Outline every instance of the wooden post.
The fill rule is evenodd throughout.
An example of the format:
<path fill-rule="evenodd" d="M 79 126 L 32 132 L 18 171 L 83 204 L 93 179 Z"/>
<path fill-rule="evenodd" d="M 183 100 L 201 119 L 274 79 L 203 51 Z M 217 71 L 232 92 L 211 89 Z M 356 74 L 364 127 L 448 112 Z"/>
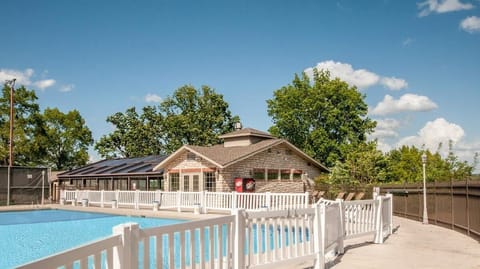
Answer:
<path fill-rule="evenodd" d="M 467 227 L 467 235 L 470 236 L 470 215 L 469 198 L 469 180 L 467 176 L 465 183 L 466 187 L 466 191 L 465 195 L 466 199 L 466 209 Z"/>
<path fill-rule="evenodd" d="M 450 183 L 450 190 L 451 208 L 451 229 L 454 230 L 455 228 L 454 211 L 454 199 L 453 182 L 453 178 L 451 178 Z"/>

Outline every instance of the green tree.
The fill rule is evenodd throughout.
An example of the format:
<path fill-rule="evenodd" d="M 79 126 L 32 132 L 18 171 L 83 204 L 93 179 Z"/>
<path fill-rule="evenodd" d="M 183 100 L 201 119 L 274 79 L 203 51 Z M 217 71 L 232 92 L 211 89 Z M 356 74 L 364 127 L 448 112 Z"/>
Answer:
<path fill-rule="evenodd" d="M 386 178 L 387 182 L 402 182 L 411 183 L 421 181 L 423 180 L 423 170 L 421 157 L 424 152 L 427 156 L 426 169 L 426 177 L 427 181 L 437 181 L 462 180 L 471 176 L 476 164 L 477 155 L 476 154 L 472 165 L 465 161 L 460 161 L 458 157 L 452 152 L 452 144 L 450 141 L 449 146 L 449 153 L 446 158 L 443 158 L 440 153 L 443 144 L 439 144 L 437 151 L 433 153 L 428 150 L 419 149 L 414 146 L 403 146 L 398 149 L 391 150 L 386 156 L 387 161 Z"/>
<path fill-rule="evenodd" d="M 95 148 L 102 157 L 107 158 L 128 157 L 126 158 L 150 155 L 158 155 L 164 153 L 162 126 L 163 126 L 163 118 L 156 108 L 151 106 L 143 108 L 142 114 L 138 114 L 135 107 L 127 109 L 125 113 L 118 112 L 108 117 L 106 121 L 115 126 L 115 130 L 110 134 L 102 136 L 99 141 L 95 144 Z"/>
<path fill-rule="evenodd" d="M 176 150 L 184 144 L 195 145 L 212 145 L 220 142 L 217 136 L 232 130 L 235 122 L 239 121 L 238 116 L 232 116 L 227 103 L 223 100 L 223 96 L 207 86 L 202 86 L 200 91 L 191 86 L 183 86 L 175 91 L 173 95 L 167 98 L 156 107 L 150 106 L 143 108 L 142 114 L 138 114 L 133 106 L 124 113 L 117 113 L 108 117 L 107 121 L 115 126 L 115 131 L 103 137 L 96 143 L 95 148 L 101 156 L 106 158 L 121 157 L 131 157 L 170 153 Z"/>
<path fill-rule="evenodd" d="M 403 182 L 410 183 L 418 181 L 422 179 L 422 164 L 421 159 L 422 151 L 417 148 L 413 146 L 402 146 L 401 148 L 392 150 L 387 154 L 388 168 L 386 174 L 386 182 Z"/>
<path fill-rule="evenodd" d="M 56 170 L 62 170 L 84 165 L 89 161 L 88 148 L 93 142 L 92 133 L 86 125 L 85 121 L 77 110 L 72 110 L 65 114 L 56 108 L 46 108 L 43 114 L 43 122 L 44 136 L 42 140 L 44 149 L 46 153 L 43 159 L 44 164 Z"/>
<path fill-rule="evenodd" d="M 15 89 L 14 98 L 14 132 L 13 139 L 14 165 L 35 165 L 43 153 L 42 146 L 39 140 L 39 136 L 42 132 L 41 127 L 41 117 L 39 107 L 37 103 L 37 96 L 33 90 L 28 90 L 23 86 Z M 9 139 L 10 117 L 10 90 L 9 86 L 4 85 L 0 99 L 0 157 L 2 165 L 7 165 L 9 161 L 8 159 L 9 153 Z"/>
<path fill-rule="evenodd" d="M 356 182 L 360 184 L 369 184 L 379 182 L 386 182 L 386 172 L 387 162 L 384 155 L 381 151 L 377 149 L 377 145 L 376 141 L 371 141 L 367 143 L 362 143 L 348 153 L 346 159 L 345 164 L 348 169 L 350 177 Z"/>
<path fill-rule="evenodd" d="M 164 129 L 166 150 L 168 153 L 176 150 L 184 144 L 193 145 L 212 145 L 220 143 L 219 135 L 232 131 L 234 127 L 234 123 L 239 121 L 239 117 L 231 114 L 228 103 L 223 99 L 223 95 L 217 94 L 214 90 L 207 86 L 202 86 L 200 90 L 195 89 L 193 86 L 187 85 L 176 90 L 173 95 L 165 99 L 160 106 L 160 110 L 164 118 Z"/>
<path fill-rule="evenodd" d="M 368 107 L 364 101 L 365 97 L 355 87 L 351 87 L 345 82 L 338 79 L 331 79 L 328 71 L 319 71 L 315 69 L 311 80 L 304 72 L 300 78 L 297 74 L 291 83 L 275 91 L 273 99 L 267 100 L 269 117 L 271 115 L 274 125 L 268 130 L 273 134 L 288 140 L 311 156 L 328 166 L 333 166 L 337 160 L 344 161 L 348 152 L 353 148 L 365 142 L 368 134 L 374 130 L 376 123 L 367 117 Z"/>

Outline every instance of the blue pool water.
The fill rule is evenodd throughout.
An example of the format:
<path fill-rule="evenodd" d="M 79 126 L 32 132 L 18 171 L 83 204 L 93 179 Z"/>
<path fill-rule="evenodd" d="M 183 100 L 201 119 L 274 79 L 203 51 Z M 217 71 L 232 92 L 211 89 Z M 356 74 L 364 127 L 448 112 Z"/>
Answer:
<path fill-rule="evenodd" d="M 27 211 L 5 212 L 0 213 L 0 268 L 3 269 L 11 268 L 67 249 L 108 236 L 112 235 L 112 227 L 127 222 L 135 222 L 139 224 L 141 228 L 155 227 L 183 222 L 182 220 L 134 217 L 82 212 L 58 210 L 36 210 L 34 211 Z"/>

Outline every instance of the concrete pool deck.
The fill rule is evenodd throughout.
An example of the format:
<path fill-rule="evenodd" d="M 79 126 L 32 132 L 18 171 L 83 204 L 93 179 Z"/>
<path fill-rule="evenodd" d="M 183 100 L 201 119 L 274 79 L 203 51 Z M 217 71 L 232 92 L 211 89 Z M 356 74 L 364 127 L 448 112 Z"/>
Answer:
<path fill-rule="evenodd" d="M 380 268 L 398 269 L 402 268 L 432 268 L 441 269 L 445 268 L 480 269 L 480 243 L 473 239 L 467 236 L 455 231 L 434 225 L 425 225 L 420 222 L 398 217 L 394 217 L 394 225 L 395 229 L 394 233 L 385 240 L 384 244 L 371 244 L 372 236 L 359 238 L 345 241 L 345 253 L 337 258 L 329 268 L 337 269 L 356 268 L 360 269 L 365 268 L 373 269 Z"/>

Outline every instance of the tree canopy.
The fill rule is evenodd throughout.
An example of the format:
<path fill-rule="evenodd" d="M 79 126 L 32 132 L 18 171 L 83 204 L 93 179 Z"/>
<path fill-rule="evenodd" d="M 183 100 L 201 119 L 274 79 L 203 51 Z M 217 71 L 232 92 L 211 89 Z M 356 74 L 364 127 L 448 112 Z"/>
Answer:
<path fill-rule="evenodd" d="M 113 132 L 104 136 L 96 143 L 95 148 L 101 156 L 106 158 L 119 157 L 132 157 L 156 154 L 169 154 L 185 144 L 194 145 L 212 145 L 220 142 L 218 136 L 232 130 L 235 122 L 239 121 L 239 116 L 232 116 L 227 102 L 223 99 L 223 95 L 217 93 L 208 86 L 203 86 L 198 90 L 188 84 L 179 88 L 157 106 L 146 106 L 141 114 L 136 113 L 136 108 L 132 107 L 124 113 L 119 112 L 107 118 L 107 122 L 111 123 L 116 127 Z"/>
<path fill-rule="evenodd" d="M 13 138 L 14 165 L 29 166 L 49 166 L 56 170 L 66 169 L 84 165 L 89 159 L 87 149 L 93 142 L 92 134 L 79 112 L 75 110 L 65 113 L 61 112 L 56 108 L 47 108 L 42 114 L 37 101 L 38 99 L 34 90 L 29 90 L 22 86 L 14 90 L 14 133 Z M 9 147 L 10 109 L 10 86 L 4 85 L 0 99 L 0 157 L 3 165 L 8 164 Z"/>
<path fill-rule="evenodd" d="M 275 91 L 273 99 L 267 100 L 268 113 L 271 117 L 274 125 L 268 130 L 273 134 L 288 140 L 314 158 L 331 167 L 338 161 L 345 161 L 346 155 L 350 150 L 365 142 L 368 134 L 374 130 L 376 123 L 367 117 L 368 107 L 364 100 L 365 96 L 360 93 L 355 87 L 351 87 L 345 82 L 338 79 L 331 79 L 328 71 L 314 69 L 312 79 L 304 73 L 300 76 L 295 75 L 292 83 Z"/>
<path fill-rule="evenodd" d="M 42 138 L 44 148 L 46 153 L 43 159 L 44 164 L 56 170 L 63 170 L 83 165 L 87 163 L 89 159 L 88 151 L 88 147 L 93 144 L 92 133 L 86 125 L 85 121 L 77 110 L 73 110 L 66 113 L 61 112 L 58 108 L 46 108 L 43 114 L 43 129 L 45 134 Z"/>

